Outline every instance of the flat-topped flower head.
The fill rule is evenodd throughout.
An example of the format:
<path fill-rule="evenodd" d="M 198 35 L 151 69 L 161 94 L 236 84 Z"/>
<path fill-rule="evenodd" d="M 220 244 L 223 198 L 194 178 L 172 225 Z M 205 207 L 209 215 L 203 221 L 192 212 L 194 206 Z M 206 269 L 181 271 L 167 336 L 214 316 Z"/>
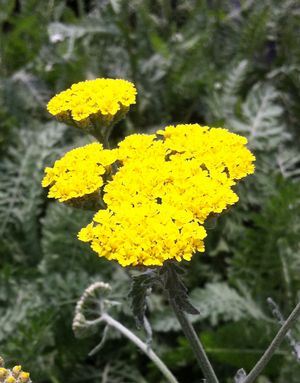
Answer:
<path fill-rule="evenodd" d="M 116 260 L 123 266 L 162 266 L 167 259 L 190 260 L 195 251 L 204 251 L 204 240 L 206 233 L 204 226 L 205 220 L 211 215 L 219 214 L 239 200 L 232 188 L 242 178 L 254 171 L 254 156 L 246 147 L 247 139 L 222 128 L 211 128 L 194 124 L 183 125 L 171 126 L 152 135 L 136 134 L 126 137 L 119 145 L 118 149 L 104 150 L 101 144 L 95 143 L 71 151 L 55 163 L 53 168 L 47 168 L 42 184 L 50 187 L 48 196 L 64 201 L 71 201 L 92 195 L 106 203 L 106 209 L 97 212 L 92 222 L 80 231 L 78 239 L 90 243 L 93 250 L 110 260 Z M 114 162 L 115 169 L 111 173 L 111 166 Z"/>
<path fill-rule="evenodd" d="M 246 147 L 247 140 L 222 128 L 213 128 L 203 127 L 197 124 L 171 126 L 152 135 L 131 135 L 119 144 L 118 157 L 119 169 L 109 182 L 103 187 L 104 199 L 108 210 L 101 210 L 95 216 L 93 222 L 79 232 L 79 240 L 90 242 L 93 250 L 110 260 L 116 260 L 123 266 L 161 266 L 167 259 L 190 260 L 195 251 L 204 251 L 204 240 L 206 233 L 203 224 L 210 215 L 220 213 L 238 201 L 238 197 L 232 188 L 238 180 L 253 172 L 255 158 Z"/>
<path fill-rule="evenodd" d="M 105 127 L 120 120 L 127 112 L 130 106 L 136 102 L 136 88 L 131 82 L 120 79 L 113 79 L 99 78 L 97 79 L 84 81 L 74 84 L 68 89 L 58 94 L 51 99 L 47 106 L 48 111 L 60 121 L 86 129 L 89 133 L 96 127 Z"/>
<path fill-rule="evenodd" d="M 94 222 L 81 230 L 79 234 L 79 239 L 83 241 L 91 242 L 91 248 L 100 255 L 110 260 L 115 260 L 123 266 L 162 266 L 165 261 L 169 259 L 175 259 L 180 262 L 182 259 L 190 260 L 194 251 L 204 251 L 204 247 L 203 240 L 206 236 L 206 232 L 197 219 L 194 219 L 192 214 L 188 211 L 184 210 L 180 210 L 168 205 L 158 205 L 146 203 L 135 207 L 125 206 L 115 212 L 108 210 L 101 210 L 94 216 Z"/>
<path fill-rule="evenodd" d="M 103 177 L 110 172 L 110 165 L 116 161 L 116 150 L 104 150 L 100 143 L 92 143 L 79 148 L 74 149 L 65 154 L 61 159 L 57 160 L 52 168 L 46 167 L 45 172 L 46 174 L 42 181 L 42 187 L 49 187 L 48 197 L 57 199 L 61 202 L 77 199 L 98 192 L 103 185 Z"/>

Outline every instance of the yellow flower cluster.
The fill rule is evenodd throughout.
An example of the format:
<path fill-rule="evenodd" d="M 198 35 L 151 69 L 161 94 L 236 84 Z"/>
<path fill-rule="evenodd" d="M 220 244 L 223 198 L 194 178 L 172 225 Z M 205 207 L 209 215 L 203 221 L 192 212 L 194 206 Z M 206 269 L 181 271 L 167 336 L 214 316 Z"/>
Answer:
<path fill-rule="evenodd" d="M 220 213 L 228 206 L 235 203 L 239 199 L 232 189 L 238 180 L 253 172 L 255 158 L 245 146 L 248 140 L 224 129 L 203 127 L 197 124 L 170 126 L 154 135 L 131 135 L 118 145 L 117 154 L 119 169 L 113 177 L 104 187 L 104 200 L 107 206 L 107 210 L 101 210 L 96 214 L 92 223 L 80 231 L 78 239 L 91 243 L 91 247 L 100 255 L 112 260 L 116 260 L 123 266 L 133 265 L 160 266 L 168 259 L 189 260 L 196 251 L 204 251 L 203 239 L 207 236 L 203 224 L 209 214 Z"/>
<path fill-rule="evenodd" d="M 49 188 L 48 196 L 73 205 L 95 207 L 94 200 L 107 204 L 105 209 L 98 212 L 91 223 L 80 231 L 79 238 L 83 241 L 90 242 L 93 249 L 100 255 L 112 260 L 116 260 L 123 266 L 133 265 L 160 266 L 168 259 L 189 260 L 196 251 L 204 251 L 204 240 L 206 233 L 203 224 L 211 214 L 218 214 L 239 200 L 232 188 L 238 180 L 253 172 L 255 158 L 246 147 L 247 142 L 246 138 L 234 134 L 225 129 L 204 127 L 197 124 L 183 124 L 175 126 L 169 126 L 153 135 L 131 135 L 121 142 L 116 150 L 104 150 L 100 143 L 94 143 L 72 150 L 56 162 L 52 168 L 46 168 L 42 185 Z M 133 84 L 125 80 L 100 78 L 95 80 L 80 82 L 52 98 L 48 104 L 48 111 L 59 120 L 84 128 L 89 133 L 106 143 L 111 128 L 128 110 L 129 106 L 135 103 L 136 90 Z M 107 127 L 105 131 L 100 129 Z"/>
<path fill-rule="evenodd" d="M 46 187 L 50 187 L 48 195 L 49 198 L 55 198 L 62 202 L 82 197 L 96 192 L 102 187 L 104 175 L 110 172 L 110 165 L 116 161 L 117 157 L 115 150 L 104 150 L 100 143 L 92 143 L 79 148 L 74 149 L 70 151 L 63 157 L 55 162 L 53 168 L 46 167 L 45 172 L 46 174 L 42 182 L 42 186 Z"/>
<path fill-rule="evenodd" d="M 145 203 L 135 207 L 125 206 L 121 209 L 114 211 L 108 209 L 99 211 L 94 217 L 94 222 L 81 230 L 79 234 L 79 239 L 87 242 L 91 242 L 91 246 L 94 251 L 110 260 L 116 260 L 123 266 L 133 265 L 160 266 L 168 259 L 175 259 L 179 261 L 183 259 L 190 260 L 192 255 L 196 250 L 204 252 L 203 239 L 206 235 L 205 229 L 199 223 L 192 215 L 189 211 L 181 210 L 165 204 L 158 205 Z"/>
<path fill-rule="evenodd" d="M 122 117 L 127 112 L 130 105 L 135 104 L 136 96 L 136 88 L 131 82 L 120 79 L 113 79 L 99 78 L 97 79 L 84 81 L 74 84 L 68 89 L 58 94 L 51 99 L 47 106 L 48 111 L 60 121 L 76 125 L 83 128 L 94 124 L 94 123 L 106 126 Z"/>
<path fill-rule="evenodd" d="M 22 371 L 22 367 L 19 365 L 15 366 L 11 369 L 8 369 L 4 367 L 4 363 L 2 358 L 0 356 L 0 382 L 3 383 L 31 383 L 30 375 L 28 372 Z"/>

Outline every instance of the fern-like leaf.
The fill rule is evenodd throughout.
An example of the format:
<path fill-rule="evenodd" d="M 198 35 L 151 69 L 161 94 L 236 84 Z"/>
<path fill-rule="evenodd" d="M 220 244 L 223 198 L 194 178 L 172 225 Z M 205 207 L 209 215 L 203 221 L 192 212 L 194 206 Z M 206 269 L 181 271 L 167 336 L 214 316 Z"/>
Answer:
<path fill-rule="evenodd" d="M 283 121 L 283 108 L 279 103 L 280 93 L 272 86 L 268 84 L 263 84 L 257 83 L 251 90 L 242 106 L 241 115 L 239 118 L 232 118 L 229 122 L 229 124 L 236 132 L 248 137 L 249 143 L 252 149 L 265 150 L 270 150 L 274 149 L 281 143 L 289 137 L 285 130 L 285 127 Z"/>
<path fill-rule="evenodd" d="M 34 245 L 38 243 L 38 218 L 43 199 L 43 191 L 40 184 L 44 167 L 49 158 L 56 155 L 59 150 L 57 145 L 62 138 L 65 129 L 61 126 L 57 124 L 51 124 L 44 126 L 38 133 L 34 130 L 21 129 L 15 143 L 9 147 L 7 155 L 3 159 L 0 165 L 0 234 L 4 237 L 12 227 L 23 234 L 26 241 L 31 243 L 33 249 Z"/>
<path fill-rule="evenodd" d="M 216 325 L 220 320 L 231 321 L 237 321 L 248 317 L 256 319 L 260 319 L 267 320 L 267 318 L 257 304 L 253 300 L 245 288 L 241 288 L 241 292 L 225 283 L 219 282 L 217 283 L 208 283 L 204 289 L 195 289 L 191 295 L 191 300 L 197 303 L 198 306 L 202 315 L 202 319 L 208 318 L 212 325 Z"/>
<path fill-rule="evenodd" d="M 218 82 L 215 86 L 221 89 L 213 91 L 212 98 L 208 100 L 208 104 L 210 112 L 214 119 L 221 120 L 225 120 L 234 114 L 237 104 L 241 87 L 245 80 L 248 72 L 248 60 L 242 60 L 232 67 L 229 71 L 225 78 L 224 82 L 220 84 Z"/>
<path fill-rule="evenodd" d="M 232 321 L 236 322 L 242 319 L 251 318 L 267 321 L 268 319 L 257 304 L 252 299 L 245 288 L 241 288 L 241 292 L 224 282 L 217 282 L 215 283 L 208 283 L 203 289 L 197 288 L 191 292 L 191 300 L 192 304 L 199 308 L 200 315 L 196 316 L 189 316 L 190 322 L 197 322 L 201 320 L 208 320 L 214 327 L 221 321 L 231 322 Z M 170 309 L 166 308 L 162 313 L 156 313 L 152 321 L 153 329 L 160 332 L 177 331 L 180 329 L 179 324 Z"/>
<path fill-rule="evenodd" d="M 278 154 L 277 159 L 277 163 L 279 167 L 281 173 L 284 178 L 290 178 L 294 180 L 298 180 L 300 175 L 300 155 L 297 150 L 289 148 L 287 151 L 287 149 L 283 150 Z"/>

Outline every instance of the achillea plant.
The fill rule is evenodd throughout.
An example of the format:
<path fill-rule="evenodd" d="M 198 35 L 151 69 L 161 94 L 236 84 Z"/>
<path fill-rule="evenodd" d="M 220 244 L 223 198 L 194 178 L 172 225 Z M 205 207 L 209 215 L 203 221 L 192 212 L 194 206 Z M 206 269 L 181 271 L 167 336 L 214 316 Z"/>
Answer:
<path fill-rule="evenodd" d="M 203 225 L 210 216 L 220 214 L 239 200 L 233 189 L 239 180 L 254 172 L 254 156 L 246 146 L 248 140 L 223 128 L 211 128 L 194 124 L 183 124 L 168 127 L 153 134 L 134 134 L 125 138 L 115 149 L 109 149 L 109 135 L 114 124 L 128 112 L 129 106 L 135 102 L 136 91 L 133 84 L 123 80 L 97 79 L 76 84 L 53 98 L 48 105 L 48 110 L 59 119 L 76 126 L 93 135 L 100 141 L 72 150 L 56 161 L 53 167 L 46 168 L 42 185 L 49 188 L 49 197 L 79 207 L 89 207 L 95 211 L 94 220 L 78 233 L 79 240 L 90 243 L 93 250 L 100 256 L 117 262 L 124 267 L 137 267 L 145 271 L 134 278 L 131 293 L 133 312 L 138 322 L 151 335 L 149 324 L 145 317 L 146 295 L 149 287 L 159 285 L 166 294 L 186 336 L 189 340 L 207 382 L 217 383 L 218 379 L 208 359 L 200 341 L 185 313 L 199 314 L 197 309 L 189 302 L 187 291 L 178 272 L 178 262 L 189 261 L 196 252 L 205 252 L 204 240 L 207 234 Z M 113 302 L 98 296 L 99 319 L 88 320 L 83 312 L 87 300 L 97 291 L 107 294 L 110 287 L 99 283 L 87 289 L 78 304 L 73 327 L 77 331 L 99 323 L 106 323 L 104 338 L 108 328 L 113 327 L 126 336 L 148 355 L 169 381 L 174 383 L 178 381 L 151 349 L 121 324 L 106 313 Z M 250 383 L 254 381 L 274 352 L 300 311 L 300 303 L 276 336 L 274 341 L 261 359 L 248 375 L 241 369 L 235 379 L 236 383 Z"/>

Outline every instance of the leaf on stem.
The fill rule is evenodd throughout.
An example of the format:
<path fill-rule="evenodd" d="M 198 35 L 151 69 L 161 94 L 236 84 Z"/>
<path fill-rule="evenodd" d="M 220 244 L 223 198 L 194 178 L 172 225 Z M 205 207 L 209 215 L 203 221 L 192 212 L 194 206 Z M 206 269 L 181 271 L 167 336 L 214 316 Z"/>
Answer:
<path fill-rule="evenodd" d="M 133 277 L 131 288 L 129 293 L 129 297 L 131 300 L 131 306 L 135 319 L 136 319 L 137 327 L 143 327 L 148 334 L 147 327 L 149 326 L 145 326 L 146 299 L 149 291 L 157 280 L 157 274 L 151 270 L 150 270 L 138 275 Z"/>
<path fill-rule="evenodd" d="M 183 311 L 189 314 L 195 315 L 199 315 L 199 310 L 191 304 L 187 293 L 187 289 L 179 275 L 179 271 L 182 275 L 182 269 L 173 263 L 169 262 L 164 264 L 165 270 L 162 270 L 163 283 L 164 287 L 168 292 L 170 297 L 178 307 Z"/>

